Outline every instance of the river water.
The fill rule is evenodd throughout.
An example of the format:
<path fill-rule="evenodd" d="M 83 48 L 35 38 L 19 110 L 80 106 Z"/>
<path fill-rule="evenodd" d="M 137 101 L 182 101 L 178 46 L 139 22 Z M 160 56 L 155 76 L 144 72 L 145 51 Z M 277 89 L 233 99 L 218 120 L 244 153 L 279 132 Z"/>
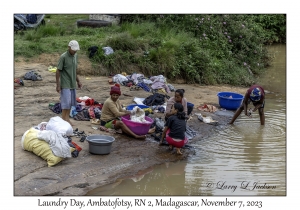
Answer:
<path fill-rule="evenodd" d="M 273 64 L 260 79 L 259 84 L 263 86 L 267 92 L 265 103 L 265 125 L 261 127 L 257 111 L 253 114 L 253 118 L 249 118 L 241 115 L 236 121 L 234 125 L 229 126 L 224 130 L 216 129 L 213 135 L 194 144 L 197 152 L 187 160 L 174 163 L 167 163 L 155 167 L 147 173 L 127 178 L 106 186 L 98 188 L 88 193 L 87 195 L 182 195 L 201 195 L 205 196 L 214 195 L 238 196 L 243 195 L 286 195 L 286 45 L 273 45 L 268 47 L 269 51 L 274 58 Z"/>

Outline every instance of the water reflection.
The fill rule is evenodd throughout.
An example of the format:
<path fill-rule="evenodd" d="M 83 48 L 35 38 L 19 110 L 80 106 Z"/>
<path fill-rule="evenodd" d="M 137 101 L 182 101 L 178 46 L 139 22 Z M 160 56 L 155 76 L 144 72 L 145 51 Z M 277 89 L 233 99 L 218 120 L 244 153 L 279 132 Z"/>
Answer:
<path fill-rule="evenodd" d="M 258 163 L 260 162 L 261 158 L 261 149 L 262 145 L 261 144 L 263 140 L 262 136 L 263 128 L 265 126 L 257 126 L 257 128 L 251 129 L 251 135 L 245 135 L 243 139 L 245 147 L 244 152 L 245 156 L 244 163 L 246 164 L 250 164 L 249 167 L 254 169 L 258 169 L 256 168 L 259 167 Z"/>
<path fill-rule="evenodd" d="M 185 186 L 185 169 L 187 162 L 185 161 L 183 162 L 172 163 L 167 163 L 157 166 L 154 171 L 153 168 L 149 168 L 140 172 L 134 176 L 129 177 L 125 177 L 110 185 L 105 186 L 105 188 L 99 188 L 89 192 L 87 195 L 144 195 L 188 195 L 188 190 Z"/>

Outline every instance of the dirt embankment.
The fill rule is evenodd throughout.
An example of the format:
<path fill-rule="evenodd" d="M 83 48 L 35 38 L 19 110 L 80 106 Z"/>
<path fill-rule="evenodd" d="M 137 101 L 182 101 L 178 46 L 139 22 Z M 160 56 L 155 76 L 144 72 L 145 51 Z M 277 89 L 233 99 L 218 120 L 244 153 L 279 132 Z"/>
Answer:
<path fill-rule="evenodd" d="M 146 140 L 140 141 L 124 135 L 105 133 L 114 136 L 116 140 L 112 145 L 111 153 L 108 155 L 93 155 L 89 153 L 88 142 L 80 142 L 79 138 L 73 137 L 72 140 L 79 145 L 82 149 L 77 158 L 72 158 L 66 159 L 54 167 L 49 168 L 44 160 L 29 152 L 23 150 L 21 146 L 21 138 L 25 131 L 32 127 L 37 125 L 42 122 L 47 122 L 52 117 L 57 115 L 48 108 L 48 104 L 59 102 L 59 95 L 55 90 L 55 73 L 49 72 L 47 67 L 51 65 L 55 66 L 59 55 L 41 55 L 33 60 L 27 61 L 21 58 L 16 58 L 14 68 L 15 74 L 15 78 L 23 78 L 24 74 L 31 70 L 37 70 L 44 80 L 38 81 L 24 80 L 25 85 L 22 87 L 15 83 L 14 100 L 15 104 L 14 111 L 14 195 L 84 195 L 89 191 L 97 187 L 114 182 L 116 180 L 125 176 L 130 176 L 142 171 L 154 165 L 186 158 L 196 151 L 185 149 L 182 156 L 177 155 L 167 151 L 165 146 L 158 146 L 158 142 L 149 136 Z M 79 64 L 80 78 L 84 87 L 76 92 L 78 97 L 89 96 L 102 104 L 109 96 L 110 87 L 107 77 L 103 77 L 87 76 L 88 73 L 92 73 L 93 69 L 88 59 L 83 57 Z M 185 96 L 189 102 L 195 104 L 193 113 L 200 112 L 195 108 L 206 103 L 218 106 L 218 99 L 216 95 L 219 91 L 231 91 L 240 93 L 244 93 L 247 89 L 225 86 L 206 86 L 179 84 L 171 84 L 176 88 L 184 88 L 186 92 Z M 199 133 L 190 143 L 191 144 L 208 136 L 213 126 L 200 122 L 195 115 L 188 123 L 191 127 Z M 104 134 L 103 132 L 92 128 L 93 125 L 88 121 L 79 121 L 71 120 L 76 125 L 72 128 L 77 128 L 87 134 L 95 134 L 99 133 Z M 151 94 L 142 90 L 136 91 L 129 91 L 129 88 L 122 86 L 120 91 L 138 97 L 146 97 Z M 228 117 L 211 114 L 214 119 L 219 121 L 220 126 L 226 125 L 228 121 Z M 127 105 L 133 103 L 133 97 L 121 95 L 120 97 L 121 103 Z M 157 116 L 162 116 L 161 112 L 154 115 Z M 168 95 L 173 96 L 174 92 Z"/>

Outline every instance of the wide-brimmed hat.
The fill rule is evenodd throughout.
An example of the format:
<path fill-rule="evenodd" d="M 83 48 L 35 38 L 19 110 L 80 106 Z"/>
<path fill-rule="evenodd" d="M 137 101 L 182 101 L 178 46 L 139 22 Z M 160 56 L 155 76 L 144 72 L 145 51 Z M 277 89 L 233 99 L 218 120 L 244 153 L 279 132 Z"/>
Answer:
<path fill-rule="evenodd" d="M 258 88 L 254 88 L 251 93 L 250 95 L 250 99 L 253 101 L 259 101 L 261 98 L 261 90 L 257 87 Z"/>

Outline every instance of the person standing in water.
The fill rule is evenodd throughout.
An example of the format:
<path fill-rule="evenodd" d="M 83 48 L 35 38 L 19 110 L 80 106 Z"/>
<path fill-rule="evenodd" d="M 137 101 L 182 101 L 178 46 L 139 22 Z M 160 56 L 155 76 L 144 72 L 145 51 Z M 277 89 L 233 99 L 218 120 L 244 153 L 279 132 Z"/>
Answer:
<path fill-rule="evenodd" d="M 257 85 L 252 85 L 247 91 L 245 95 L 242 103 L 240 107 L 238 108 L 233 117 L 229 123 L 229 124 L 233 124 L 236 119 L 241 113 L 244 110 L 245 115 L 251 117 L 251 113 L 256 111 L 257 109 L 259 112 L 261 126 L 265 124 L 264 105 L 265 107 L 265 94 L 264 90 L 261 86 Z M 250 104 L 251 102 L 254 106 L 254 110 L 250 109 L 248 111 L 248 104 Z"/>

